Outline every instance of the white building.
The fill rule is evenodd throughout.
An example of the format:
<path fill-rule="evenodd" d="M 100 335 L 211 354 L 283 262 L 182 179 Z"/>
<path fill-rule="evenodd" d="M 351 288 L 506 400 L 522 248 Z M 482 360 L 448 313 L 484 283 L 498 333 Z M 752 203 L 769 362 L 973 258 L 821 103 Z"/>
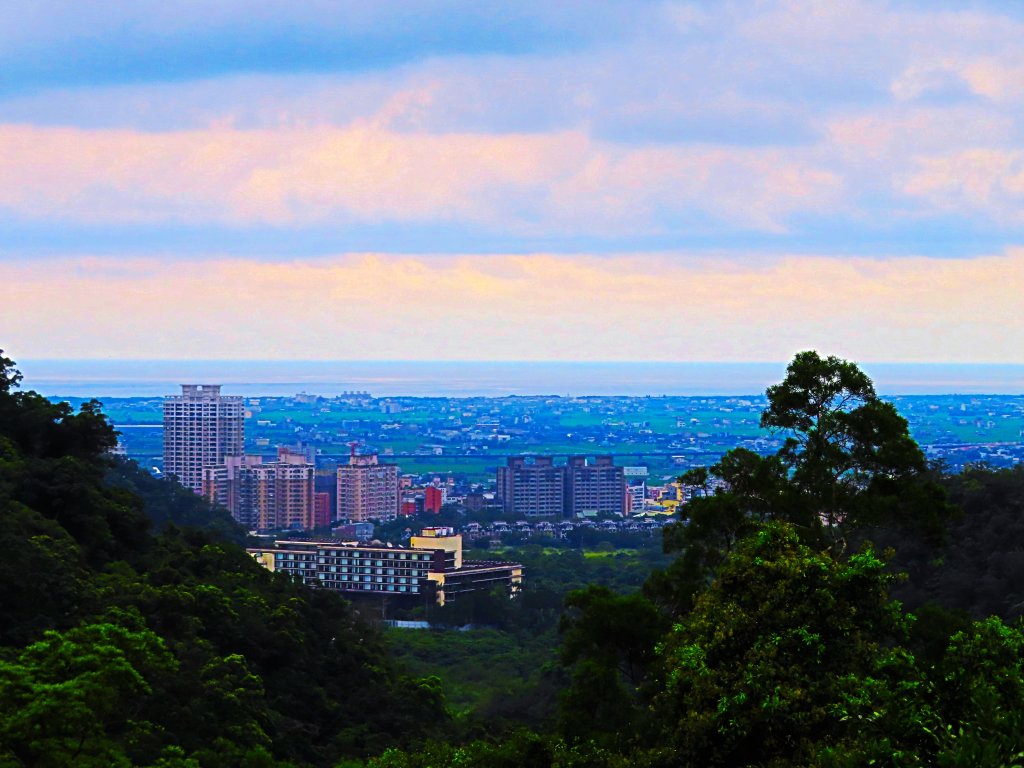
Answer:
<path fill-rule="evenodd" d="M 244 409 L 242 397 L 221 397 L 219 385 L 182 385 L 182 395 L 165 397 L 163 408 L 163 433 L 164 476 L 176 476 L 180 483 L 197 493 L 202 493 L 204 468 L 222 464 L 227 456 L 242 455 L 244 447 Z"/>

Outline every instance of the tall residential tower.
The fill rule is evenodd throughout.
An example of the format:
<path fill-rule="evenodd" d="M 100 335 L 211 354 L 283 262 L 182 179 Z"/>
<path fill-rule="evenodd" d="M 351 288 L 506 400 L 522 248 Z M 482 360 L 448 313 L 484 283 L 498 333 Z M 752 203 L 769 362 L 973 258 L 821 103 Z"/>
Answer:
<path fill-rule="evenodd" d="M 555 466 L 551 456 L 524 457 L 509 457 L 505 466 L 497 467 L 497 492 L 502 500 L 504 513 L 513 516 L 549 516 L 582 517 L 593 515 L 607 515 L 622 516 L 625 512 L 625 494 L 624 467 L 614 465 L 612 456 L 598 456 L 592 464 L 584 456 L 570 456 L 567 465 Z"/>
<path fill-rule="evenodd" d="M 220 396 L 220 385 L 182 385 L 182 395 L 165 397 L 163 408 L 163 432 L 164 476 L 176 476 L 180 483 L 197 493 L 202 493 L 204 468 L 223 464 L 226 456 L 241 456 L 244 446 L 244 410 L 242 398 Z"/>
<path fill-rule="evenodd" d="M 505 465 L 497 467 L 497 489 L 503 501 L 505 514 L 516 516 L 563 516 L 565 511 L 566 473 L 564 465 L 555 467 L 551 456 L 521 457 L 509 457 Z"/>
<path fill-rule="evenodd" d="M 337 519 L 349 522 L 363 522 L 373 520 L 388 521 L 396 518 L 399 510 L 399 489 L 398 466 L 379 463 L 376 454 L 356 455 L 353 450 L 348 465 L 339 465 L 337 471 Z"/>
<path fill-rule="evenodd" d="M 612 455 L 596 456 L 592 464 L 583 456 L 570 456 L 566 465 L 567 479 L 566 487 L 567 493 L 566 515 L 570 517 L 581 517 L 591 514 L 622 516 L 626 513 L 625 504 L 626 487 L 623 467 L 614 465 Z"/>

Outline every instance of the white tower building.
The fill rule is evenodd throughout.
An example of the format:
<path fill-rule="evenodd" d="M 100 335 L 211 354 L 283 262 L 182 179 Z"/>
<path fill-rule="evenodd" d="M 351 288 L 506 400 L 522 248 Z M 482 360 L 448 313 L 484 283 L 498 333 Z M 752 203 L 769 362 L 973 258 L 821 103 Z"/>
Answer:
<path fill-rule="evenodd" d="M 181 484 L 197 493 L 202 493 L 204 468 L 223 464 L 225 457 L 242 455 L 244 447 L 244 408 L 242 397 L 220 396 L 220 385 L 182 385 L 182 395 L 165 397 L 163 408 L 164 433 L 163 438 L 164 476 L 176 476 Z"/>

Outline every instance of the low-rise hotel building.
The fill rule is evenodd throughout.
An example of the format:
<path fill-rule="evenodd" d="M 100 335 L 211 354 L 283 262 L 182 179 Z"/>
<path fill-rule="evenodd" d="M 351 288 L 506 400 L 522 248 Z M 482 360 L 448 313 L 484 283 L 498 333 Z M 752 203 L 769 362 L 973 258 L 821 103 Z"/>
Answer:
<path fill-rule="evenodd" d="M 255 560 L 269 570 L 286 573 L 309 586 L 334 590 L 351 597 L 360 596 L 418 598 L 435 601 L 439 606 L 465 593 L 503 586 L 512 597 L 519 592 L 523 569 L 522 564 L 499 561 L 471 561 L 462 559 L 462 538 L 450 528 L 427 528 L 418 536 L 413 536 L 408 547 L 333 541 L 322 542 L 279 540 L 272 546 L 247 549 Z"/>

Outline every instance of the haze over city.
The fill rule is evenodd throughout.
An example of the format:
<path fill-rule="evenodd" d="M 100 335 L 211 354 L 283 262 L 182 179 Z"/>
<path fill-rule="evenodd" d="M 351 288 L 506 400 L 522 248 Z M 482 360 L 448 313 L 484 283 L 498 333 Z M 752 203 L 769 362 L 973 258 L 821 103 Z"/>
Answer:
<path fill-rule="evenodd" d="M 1019 5 L 992 2 L 462 3 L 107 2 L 82 15 L 76 4 L 5 3 L 0 54 L 0 322 L 5 349 L 17 359 L 785 361 L 798 349 L 816 348 L 861 361 L 1024 363 L 1021 110 L 1024 103 L 1024 23 Z"/>

